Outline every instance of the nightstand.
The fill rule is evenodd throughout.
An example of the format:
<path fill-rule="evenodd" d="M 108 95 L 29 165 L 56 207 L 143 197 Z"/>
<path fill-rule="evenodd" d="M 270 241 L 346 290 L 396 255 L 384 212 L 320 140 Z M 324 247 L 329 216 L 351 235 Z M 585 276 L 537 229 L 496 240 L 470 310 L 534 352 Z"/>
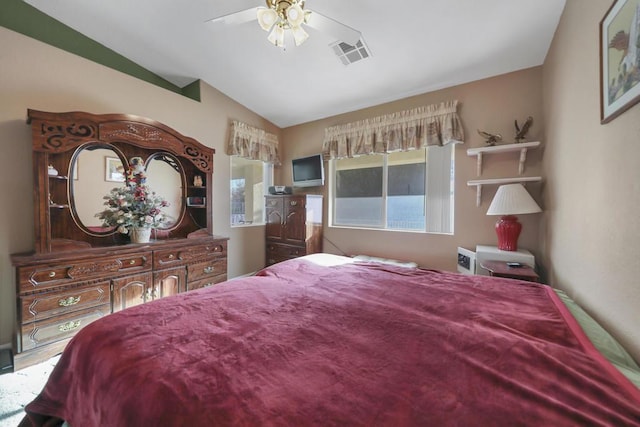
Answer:
<path fill-rule="evenodd" d="M 507 278 L 536 282 L 539 280 L 539 277 L 532 267 L 525 264 L 523 264 L 519 267 L 509 267 L 506 261 L 498 261 L 488 260 L 481 262 L 480 266 L 488 271 L 491 276 Z"/>
<path fill-rule="evenodd" d="M 484 275 L 489 275 L 489 272 L 485 269 L 481 267 L 481 264 L 488 261 L 519 262 L 534 268 L 536 264 L 534 255 L 526 249 L 519 249 L 516 251 L 499 250 L 496 246 L 478 245 L 476 247 L 476 269 L 475 274 Z"/>

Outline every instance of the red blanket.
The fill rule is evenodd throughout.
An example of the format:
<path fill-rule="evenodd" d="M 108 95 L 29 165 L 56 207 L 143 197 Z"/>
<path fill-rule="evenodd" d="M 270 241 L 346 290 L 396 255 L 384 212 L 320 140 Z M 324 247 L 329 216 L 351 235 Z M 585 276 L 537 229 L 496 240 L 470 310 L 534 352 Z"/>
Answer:
<path fill-rule="evenodd" d="M 34 424 L 41 424 L 49 417 L 67 420 L 72 427 L 175 426 L 279 426 L 326 425 L 401 426 L 538 425 L 561 426 L 590 425 L 640 425 L 640 393 L 588 344 L 548 287 L 532 283 L 372 264 L 352 264 L 325 268 L 303 260 L 293 260 L 264 269 L 257 277 L 244 278 L 127 309 L 86 326 L 68 345 L 42 393 L 25 408 Z"/>

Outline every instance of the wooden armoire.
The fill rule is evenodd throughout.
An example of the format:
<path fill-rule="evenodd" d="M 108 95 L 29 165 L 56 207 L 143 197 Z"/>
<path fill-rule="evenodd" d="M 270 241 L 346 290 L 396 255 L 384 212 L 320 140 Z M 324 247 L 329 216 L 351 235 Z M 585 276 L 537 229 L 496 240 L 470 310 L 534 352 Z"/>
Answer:
<path fill-rule="evenodd" d="M 322 252 L 323 208 L 323 199 L 321 195 L 291 194 L 287 195 L 266 195 L 265 211 L 266 215 L 266 264 L 271 265 L 286 260 L 309 254 Z"/>

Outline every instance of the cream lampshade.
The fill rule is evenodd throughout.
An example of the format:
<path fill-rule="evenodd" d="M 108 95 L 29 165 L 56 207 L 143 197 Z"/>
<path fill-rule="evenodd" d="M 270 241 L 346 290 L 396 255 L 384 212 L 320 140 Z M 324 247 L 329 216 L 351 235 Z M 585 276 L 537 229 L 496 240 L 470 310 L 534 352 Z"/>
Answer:
<path fill-rule="evenodd" d="M 522 228 L 522 224 L 518 222 L 516 215 L 542 212 L 541 209 L 524 187 L 523 184 L 513 184 L 501 185 L 498 189 L 493 199 L 487 212 L 487 215 L 502 215 L 495 227 L 498 239 L 498 249 L 509 251 L 517 251 L 517 241 Z"/>

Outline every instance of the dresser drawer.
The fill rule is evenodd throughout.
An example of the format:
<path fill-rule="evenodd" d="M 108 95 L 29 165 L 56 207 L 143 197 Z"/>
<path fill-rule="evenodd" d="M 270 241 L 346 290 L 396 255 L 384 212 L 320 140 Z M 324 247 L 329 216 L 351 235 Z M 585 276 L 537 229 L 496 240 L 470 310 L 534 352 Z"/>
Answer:
<path fill-rule="evenodd" d="M 185 252 L 179 249 L 170 249 L 168 250 L 161 250 L 153 252 L 153 259 L 154 269 L 160 269 L 179 265 L 185 262 L 184 261 L 180 253 Z"/>
<path fill-rule="evenodd" d="M 226 257 L 227 255 L 227 244 L 226 239 L 225 241 L 215 242 L 209 244 L 203 245 L 195 246 L 185 251 L 181 255 L 185 260 L 190 261 L 200 259 Z"/>
<path fill-rule="evenodd" d="M 175 249 L 154 251 L 154 269 L 160 269 L 196 261 L 227 256 L 227 240 L 204 245 L 199 245 Z"/>
<path fill-rule="evenodd" d="M 152 266 L 152 252 L 138 254 L 127 256 L 115 258 L 119 264 L 118 272 L 124 272 L 128 273 L 132 271 L 151 270 Z"/>
<path fill-rule="evenodd" d="M 226 274 L 226 257 L 221 259 L 215 259 L 191 264 L 187 266 L 187 280 L 190 282 L 203 278 L 211 277 L 223 274 Z"/>
<path fill-rule="evenodd" d="M 35 348 L 73 336 L 81 329 L 90 323 L 110 313 L 112 307 L 108 304 L 58 316 L 48 319 L 21 325 L 20 336 L 23 351 Z"/>
<path fill-rule="evenodd" d="M 42 293 L 20 297 L 21 313 L 22 322 L 26 323 L 40 320 L 57 315 L 80 310 L 104 304 L 110 304 L 110 281 L 106 280 L 98 283 L 57 292 Z"/>
<path fill-rule="evenodd" d="M 221 274 L 216 276 L 210 277 L 188 282 L 187 285 L 187 290 L 189 291 L 202 288 L 209 287 L 227 280 L 227 274 Z"/>
<path fill-rule="evenodd" d="M 20 267 L 17 270 L 19 285 L 19 293 L 32 292 L 36 290 L 43 290 L 87 280 L 103 277 L 110 277 L 135 271 L 141 271 L 152 270 L 152 260 L 151 251 L 123 256 L 115 256 L 89 261 L 82 261 L 66 263 L 46 264 L 39 264 L 34 266 Z"/>
<path fill-rule="evenodd" d="M 271 265 L 282 261 L 299 257 L 307 254 L 305 247 L 294 246 L 274 243 L 267 243 L 266 248 L 266 257 L 267 265 Z"/>

